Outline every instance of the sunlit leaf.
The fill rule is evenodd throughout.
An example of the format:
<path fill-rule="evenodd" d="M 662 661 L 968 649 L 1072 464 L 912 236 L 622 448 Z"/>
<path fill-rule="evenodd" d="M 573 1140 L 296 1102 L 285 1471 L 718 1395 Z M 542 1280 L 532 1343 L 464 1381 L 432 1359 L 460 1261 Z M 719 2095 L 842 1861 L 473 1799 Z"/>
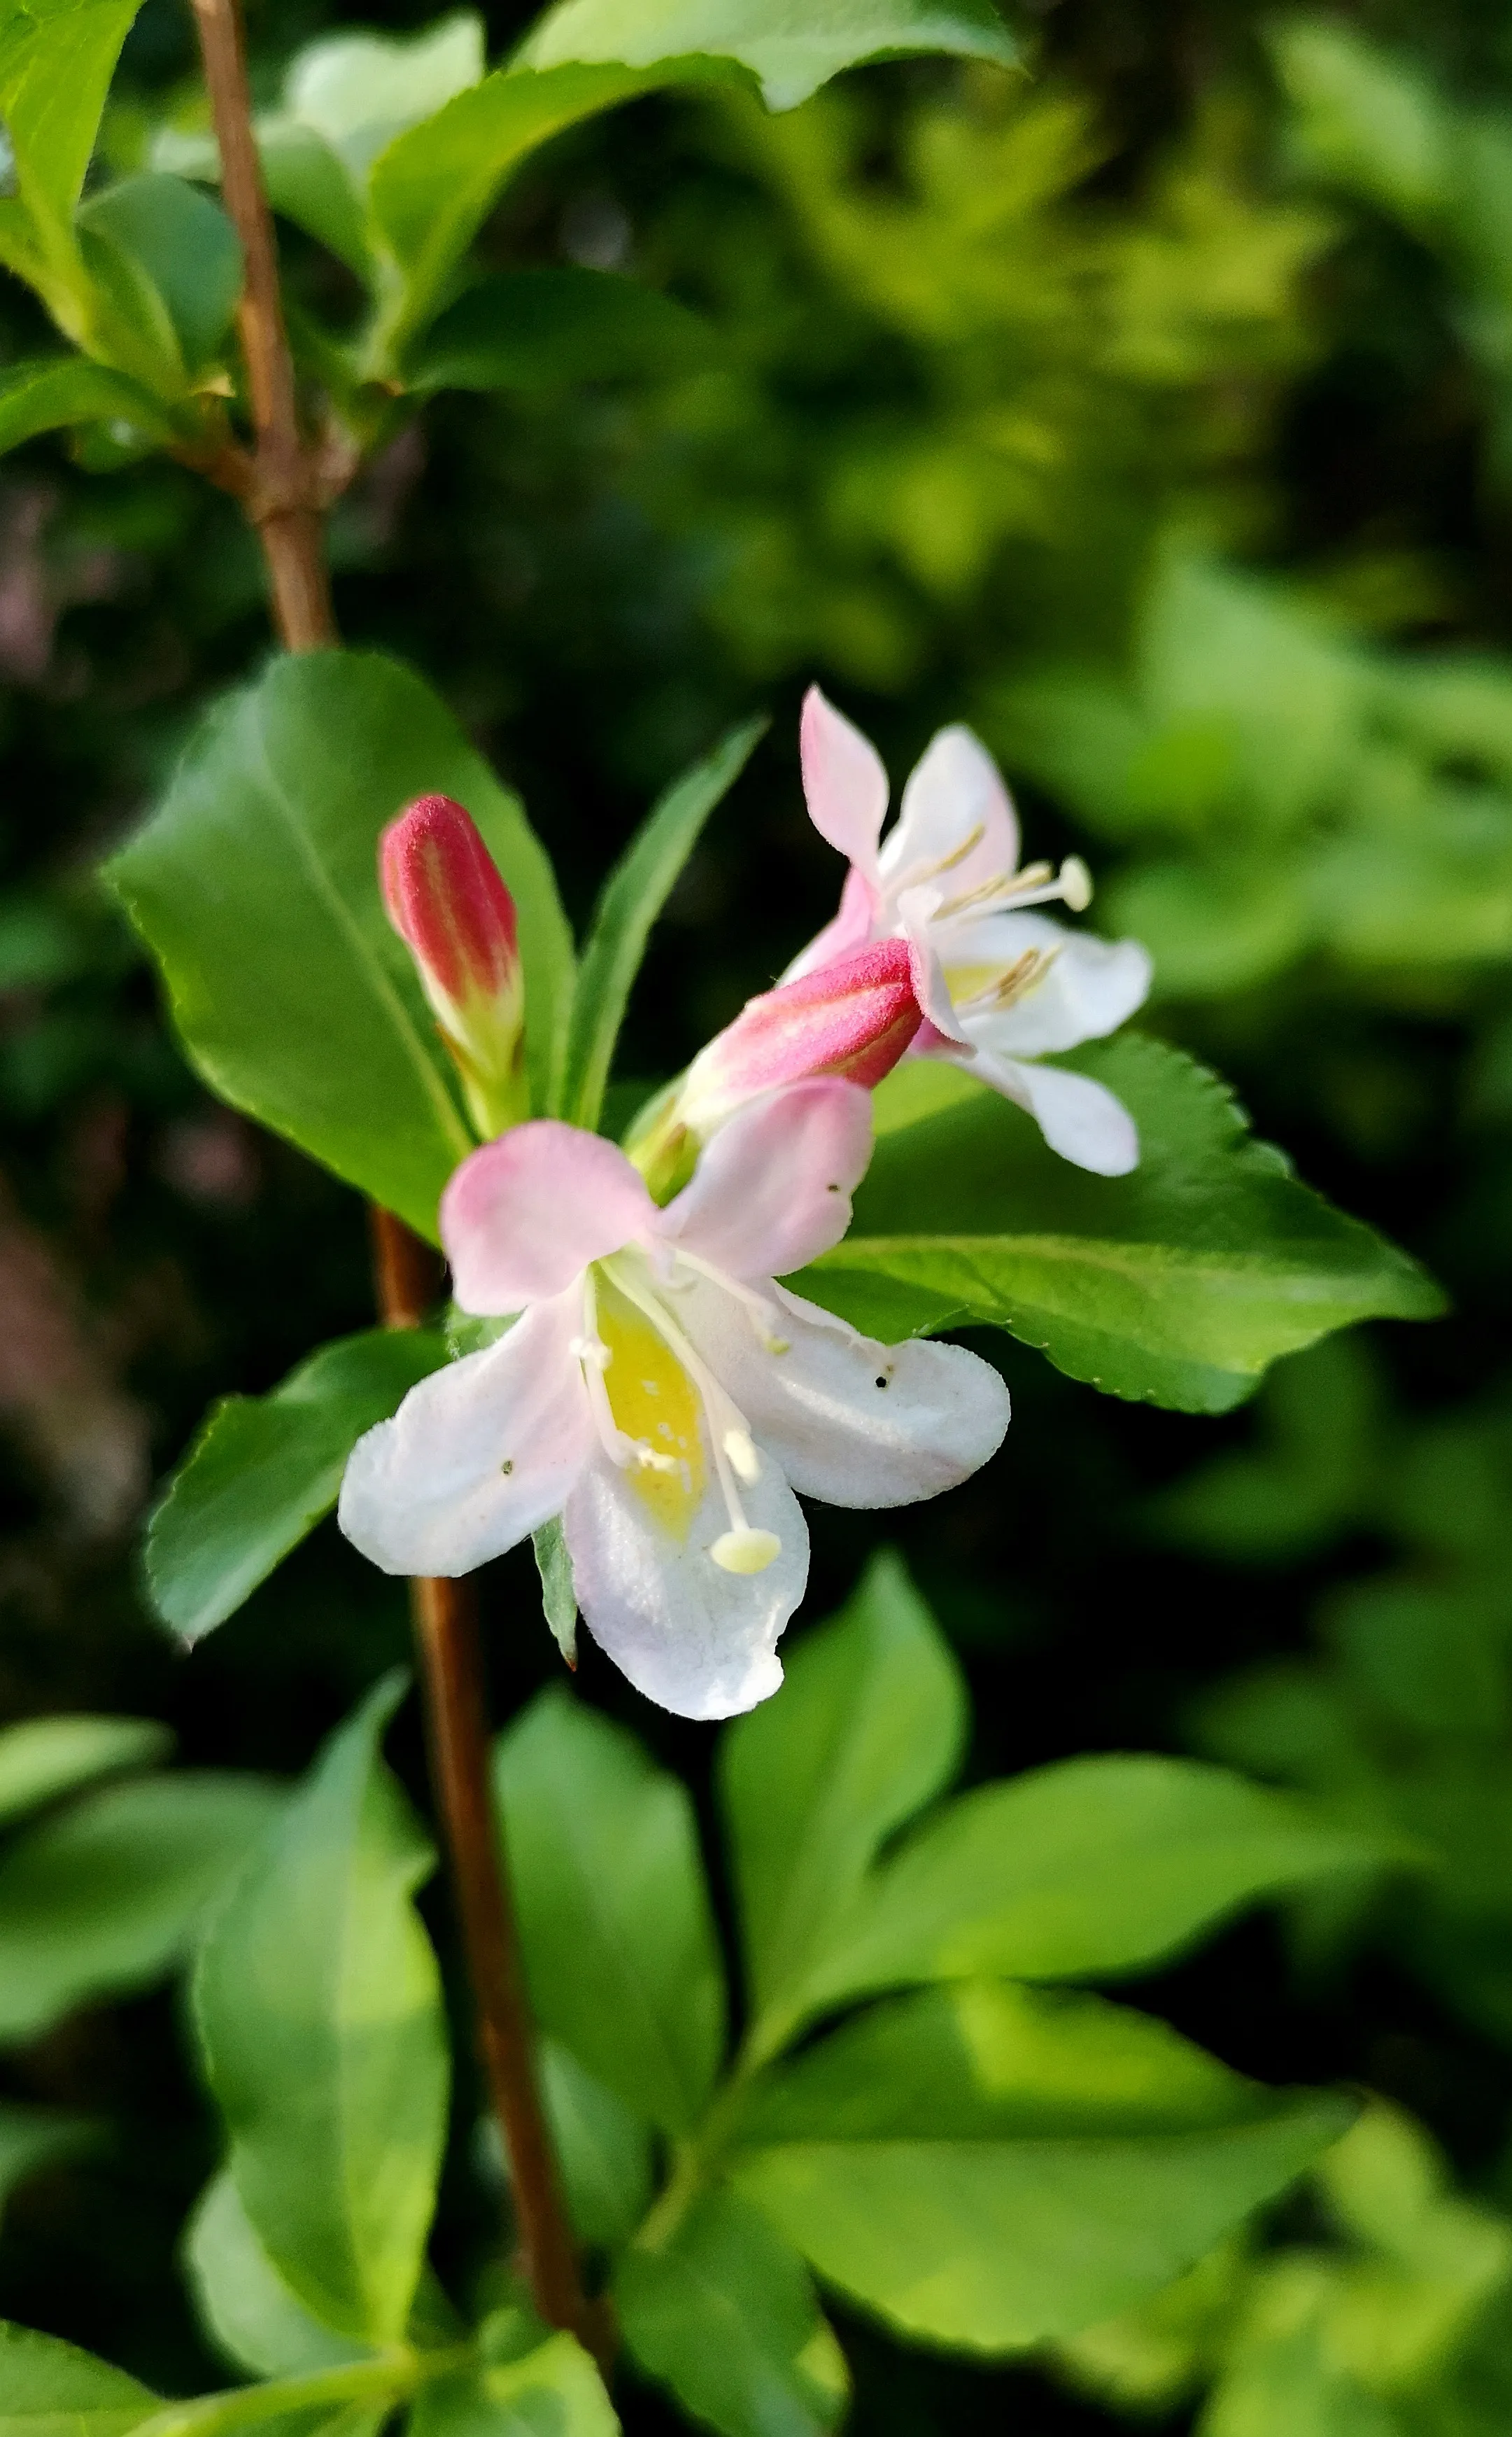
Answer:
<path fill-rule="evenodd" d="M 1195 1411 L 1222 1411 L 1247 1396 L 1270 1361 L 1365 1317 L 1429 1318 L 1444 1308 L 1440 1291 L 1410 1258 L 1299 1183 L 1280 1151 L 1255 1139 L 1224 1085 L 1184 1055 L 1149 1038 L 1127 1034 L 1062 1061 L 1105 1083 L 1127 1106 L 1140 1129 L 1140 1166 L 1126 1179 L 1096 1178 L 1054 1157 L 1025 1114 L 956 1071 L 922 1061 L 898 1069 L 875 1095 L 878 1144 L 845 1241 L 792 1283 L 881 1337 L 990 1321 L 1047 1353 L 1058 1368 L 1114 1394 Z"/>
<path fill-rule="evenodd" d="M 737 61 L 757 78 L 770 109 L 791 109 L 845 68 L 883 56 L 940 53 L 1013 64 L 1017 50 L 990 0 L 558 0 L 516 52 L 516 64 L 545 69 L 575 61 L 620 61 L 638 68 L 684 55 L 709 54 Z"/>
<path fill-rule="evenodd" d="M 124 422 L 149 437 L 163 436 L 169 428 L 160 405 L 148 391 L 121 373 L 79 356 L 37 359 L 8 367 L 0 376 L 0 451 L 9 450 L 44 431 L 100 422 Z"/>
<path fill-rule="evenodd" d="M 880 2006 L 809 2049 L 756 2096 L 735 2171 L 739 2187 L 764 2208 L 822 2275 L 911 2337 L 994 2353 L 1024 2347 L 1106 2319 L 1170 2281 L 1257 2206 L 1286 2187 L 1352 2120 L 1352 2102 L 1329 2095 L 1269 2092 L 1235 2075 L 1157 2022 L 1090 1997 L 1043 1994 L 979 1982 Z"/>

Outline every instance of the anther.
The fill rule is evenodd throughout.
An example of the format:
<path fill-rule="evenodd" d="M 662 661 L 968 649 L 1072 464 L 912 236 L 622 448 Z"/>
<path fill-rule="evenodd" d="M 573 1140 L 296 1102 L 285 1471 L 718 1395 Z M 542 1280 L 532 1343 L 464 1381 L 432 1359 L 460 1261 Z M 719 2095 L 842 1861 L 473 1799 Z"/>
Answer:
<path fill-rule="evenodd" d="M 715 1540 L 708 1552 L 712 1560 L 722 1570 L 735 1575 L 754 1575 L 766 1569 L 780 1553 L 780 1541 L 774 1534 L 748 1526 L 728 1531 Z"/>

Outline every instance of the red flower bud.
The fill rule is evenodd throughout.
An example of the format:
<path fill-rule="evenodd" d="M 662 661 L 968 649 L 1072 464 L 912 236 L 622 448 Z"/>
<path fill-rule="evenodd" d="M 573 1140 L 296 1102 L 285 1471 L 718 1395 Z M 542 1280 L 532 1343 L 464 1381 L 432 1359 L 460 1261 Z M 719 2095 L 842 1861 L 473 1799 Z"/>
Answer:
<path fill-rule="evenodd" d="M 529 1114 L 523 1069 L 524 992 L 514 903 L 471 815 L 450 798 L 435 794 L 415 800 L 384 831 L 379 849 L 380 882 L 389 917 L 414 957 L 421 983 L 460 1074 L 470 1113 L 481 1134 L 488 1139 Z"/>

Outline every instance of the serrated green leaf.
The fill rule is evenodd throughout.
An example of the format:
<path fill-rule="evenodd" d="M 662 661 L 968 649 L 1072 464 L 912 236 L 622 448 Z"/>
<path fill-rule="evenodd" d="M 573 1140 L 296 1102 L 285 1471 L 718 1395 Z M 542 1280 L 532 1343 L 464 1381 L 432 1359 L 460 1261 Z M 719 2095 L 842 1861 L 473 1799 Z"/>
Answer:
<path fill-rule="evenodd" d="M 36 1809 L 100 1777 L 152 1764 L 166 1758 L 173 1742 L 170 1730 L 156 1721 L 76 1714 L 30 1720 L 0 1731 L 0 1826 L 7 1826 Z"/>
<path fill-rule="evenodd" d="M 121 2371 L 58 2339 L 0 2320 L 0 2437 L 123 2437 L 160 2410 L 160 2398 Z"/>
<path fill-rule="evenodd" d="M 999 2353 L 1067 2335 L 1127 2308 L 1181 2272 L 1252 2210 L 1279 2192 L 1348 2127 L 1353 2103 L 1323 2095 L 1273 2093 L 1241 2078 L 1159 2023 L 1100 2000 L 978 1982 L 879 2006 L 809 2049 L 757 2094 L 733 2169 L 738 2187 L 760 2205 L 824 2276 L 912 2338 Z"/>
<path fill-rule="evenodd" d="M 539 2022 L 634 2111 L 673 2134 L 691 2130 L 710 2094 L 724 2041 L 724 1990 L 690 1799 L 679 1780 L 654 1766 L 629 1731 L 586 1709 L 564 1689 L 551 1688 L 536 1699 L 496 1745 L 495 1777 L 530 1992 Z"/>
<path fill-rule="evenodd" d="M 1150 1970 L 1253 1902 L 1317 1881 L 1430 1860 L 1403 1840 L 1340 1824 L 1307 1804 L 1201 1763 L 1167 1758 L 1086 1756 L 975 1789 L 927 1822 L 877 1873 L 810 1966 L 805 2010 L 910 1981 L 998 1973 L 1023 1980 L 1092 1978 Z"/>
<path fill-rule="evenodd" d="M 627 2344 L 639 2368 L 669 2388 L 690 2419 L 727 2437 L 820 2437 L 836 2426 L 848 2401 L 849 2378 L 843 2357 L 819 2308 L 806 2264 L 759 2211 L 732 2191 L 718 2189 L 704 2195 L 662 2248 L 629 2250 L 618 2263 L 612 2294 Z"/>
<path fill-rule="evenodd" d="M 844 1921 L 883 1841 L 943 1788 L 957 1766 L 965 1736 L 965 1696 L 958 1668 L 896 1556 L 878 1556 L 841 1617 L 800 1639 L 788 1657 L 785 1682 L 776 1696 L 725 1729 L 719 1754 L 720 1786 L 729 1834 L 752 1998 L 759 2014 L 782 2017 L 821 1963 L 839 1924 Z"/>
<path fill-rule="evenodd" d="M 437 697 L 411 671 L 378 656 L 330 652 L 275 660 L 257 684 L 221 703 L 201 728 L 158 811 L 106 872 L 164 971 L 180 1032 L 196 1065 L 220 1096 L 269 1124 L 434 1240 L 438 1195 L 473 1143 L 408 955 L 384 914 L 374 866 L 379 832 L 411 796 L 442 790 L 472 812 L 516 901 L 527 983 L 527 1037 L 536 1102 L 546 1105 L 571 968 L 571 944 L 548 864 L 518 804 L 467 744 Z"/>
<path fill-rule="evenodd" d="M 561 1113 L 568 1121 L 591 1129 L 599 1124 L 618 1033 L 651 931 L 712 813 L 744 767 L 768 723 L 758 719 L 731 731 L 710 754 L 680 778 L 661 798 L 609 876 L 600 896 L 583 949 L 564 1070 Z"/>
<path fill-rule="evenodd" d="M 970 1321 L 993 1323 L 1044 1351 L 1057 1367 L 1110 1393 L 1193 1411 L 1221 1411 L 1244 1398 L 1272 1360 L 1365 1317 L 1429 1318 L 1444 1308 L 1440 1291 L 1414 1261 L 1296 1181 L 1279 1151 L 1253 1138 L 1225 1086 L 1183 1054 L 1149 1038 L 1128 1033 L 1061 1061 L 1102 1081 L 1128 1106 L 1140 1129 L 1141 1163 L 1128 1178 L 1095 1178 L 1054 1156 L 1026 1115 L 962 1074 L 922 1061 L 895 1071 L 875 1095 L 878 1142 L 847 1239 L 791 1284 L 877 1334 L 919 1333 Z"/>
<path fill-rule="evenodd" d="M 101 1788 L 14 1837 L 0 1857 L 0 2040 L 30 2039 L 79 2003 L 144 1988 L 183 1960 L 201 1927 L 277 1815 L 281 1798 L 273 1787 L 249 1776 L 182 1773 Z"/>
<path fill-rule="evenodd" d="M 36 359 L 9 367 L 0 377 L 0 452 L 7 451 L 45 431 L 98 422 L 125 421 L 152 437 L 165 436 L 169 428 L 158 402 L 148 390 L 123 374 L 78 356 Z"/>
<path fill-rule="evenodd" d="M 347 1458 L 358 1436 L 393 1413 L 408 1390 L 447 1359 L 439 1330 L 369 1330 L 321 1348 L 266 1397 L 227 1397 L 214 1408 L 148 1521 L 145 1558 L 148 1586 L 158 1615 L 190 1644 L 229 1617 L 335 1505 Z"/>
<path fill-rule="evenodd" d="M 686 55 L 709 54 L 737 61 L 758 79 L 769 109 L 792 108 L 843 70 L 878 57 L 940 53 L 1014 64 L 1017 50 L 996 9 L 984 0 L 558 0 L 515 53 L 516 64 L 545 69 L 574 61 L 621 61 L 636 67 Z"/>
<path fill-rule="evenodd" d="M 630 278 L 579 267 L 504 272 L 471 288 L 438 318 L 405 358 L 406 386 L 425 393 L 445 388 L 537 390 L 586 381 L 666 377 L 706 359 L 715 342 L 711 325 L 674 300 Z"/>
<path fill-rule="evenodd" d="M 436 1961 L 413 1906 L 414 1892 L 434 1867 L 434 1855 L 379 1755 L 379 1738 L 405 1688 L 402 1676 L 386 1678 L 329 1742 L 289 1807 L 283 1824 L 216 1920 L 195 1976 L 196 2017 L 208 2078 L 231 2134 L 229 2166 L 246 2215 L 278 2275 L 323 2326 L 363 2341 L 394 2342 L 404 2332 L 420 2275 L 447 2119 L 448 2060 Z"/>

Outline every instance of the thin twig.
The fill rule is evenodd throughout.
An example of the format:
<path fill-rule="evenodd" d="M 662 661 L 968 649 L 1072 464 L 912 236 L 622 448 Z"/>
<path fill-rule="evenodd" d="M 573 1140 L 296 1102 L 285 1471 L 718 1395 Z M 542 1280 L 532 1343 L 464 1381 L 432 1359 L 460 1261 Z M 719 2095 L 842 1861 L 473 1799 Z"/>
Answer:
<path fill-rule="evenodd" d="M 273 227 L 256 149 L 240 15 L 235 0 L 192 0 L 219 154 L 223 198 L 242 246 L 245 274 L 238 321 L 256 447 L 244 507 L 261 536 L 271 584 L 275 623 L 289 651 L 308 651 L 337 642 L 324 550 L 318 464 L 301 435 L 294 368 L 284 316 Z"/>
<path fill-rule="evenodd" d="M 540 2095 L 534 2040 L 490 1776 L 487 1718 L 475 1595 L 467 1580 L 412 1582 L 411 1597 L 436 1797 L 444 1828 L 475 2008 L 480 2057 L 508 2159 L 522 2264 L 535 2307 L 548 2324 L 572 2330 L 605 2362 L 613 2347 L 609 2317 L 584 2296 Z M 239 323 L 255 440 L 251 455 L 232 442 L 205 473 L 239 497 L 260 537 L 269 573 L 274 623 L 287 650 L 303 653 L 338 642 L 323 546 L 323 513 L 333 487 L 322 452 L 304 440 L 282 302 L 272 221 L 254 143 L 238 0 L 192 0 L 219 151 L 224 200 L 242 244 L 246 276 Z M 391 1213 L 371 1208 L 375 1300 L 387 1326 L 417 1326 L 437 1299 L 442 1276 L 435 1254 Z"/>

